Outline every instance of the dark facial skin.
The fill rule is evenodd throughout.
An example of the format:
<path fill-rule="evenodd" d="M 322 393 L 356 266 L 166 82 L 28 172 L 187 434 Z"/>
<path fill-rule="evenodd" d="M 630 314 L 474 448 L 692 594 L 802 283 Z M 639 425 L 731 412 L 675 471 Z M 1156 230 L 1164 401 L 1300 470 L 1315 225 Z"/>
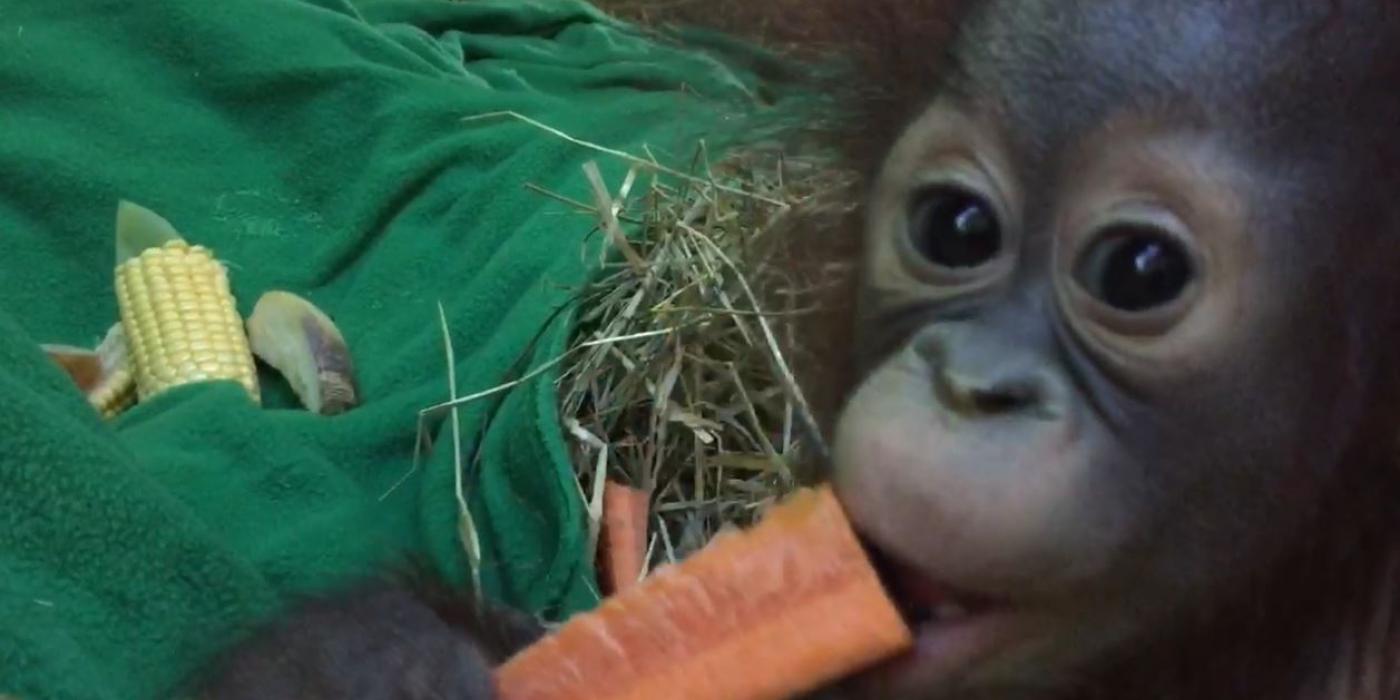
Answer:
<path fill-rule="evenodd" d="M 1383 363 L 1393 347 L 1397 209 L 1392 172 L 1400 124 L 1396 97 L 1400 11 L 1379 3 L 1288 0 L 997 0 L 977 6 L 957 37 L 951 66 L 930 103 L 890 149 L 869 192 L 855 354 L 859 382 L 836 425 L 833 478 L 857 525 L 890 566 L 892 586 L 920 629 L 917 651 L 869 675 L 854 697 L 943 698 L 1055 698 L 1074 695 L 1100 662 L 1234 595 L 1249 599 L 1258 574 L 1278 565 L 1326 514 L 1328 493 L 1359 460 L 1369 459 L 1368 416 L 1393 388 Z"/>

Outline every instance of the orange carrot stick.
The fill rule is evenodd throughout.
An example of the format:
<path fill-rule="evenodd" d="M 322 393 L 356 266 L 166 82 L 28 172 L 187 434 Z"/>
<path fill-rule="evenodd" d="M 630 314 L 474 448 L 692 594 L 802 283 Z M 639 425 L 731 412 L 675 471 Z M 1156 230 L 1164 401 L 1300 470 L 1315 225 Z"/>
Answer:
<path fill-rule="evenodd" d="M 645 566 L 648 541 L 648 523 L 650 496 L 648 492 L 611 480 L 604 485 L 603 506 L 603 517 L 600 546 L 602 583 L 605 595 L 611 595 L 631 587 L 641 579 Z"/>
<path fill-rule="evenodd" d="M 761 523 L 748 531 L 717 536 L 708 546 L 677 565 L 660 568 L 636 586 L 603 602 L 598 609 L 575 617 L 555 633 L 523 651 L 498 669 L 496 678 L 501 700 L 782 700 L 820 687 L 908 649 L 913 637 L 885 591 L 833 493 L 824 487 L 800 492 L 771 510 Z"/>

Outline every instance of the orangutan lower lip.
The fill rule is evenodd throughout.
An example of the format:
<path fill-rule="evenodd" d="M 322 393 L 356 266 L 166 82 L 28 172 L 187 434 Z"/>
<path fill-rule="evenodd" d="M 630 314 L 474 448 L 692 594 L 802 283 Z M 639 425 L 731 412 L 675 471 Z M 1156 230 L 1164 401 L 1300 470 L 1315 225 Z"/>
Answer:
<path fill-rule="evenodd" d="M 988 597 L 956 589 L 898 561 L 878 548 L 867 543 L 866 547 L 877 570 L 906 621 L 916 629 L 928 623 L 952 623 L 979 615 L 999 605 Z"/>
<path fill-rule="evenodd" d="M 914 626 L 915 644 L 907 653 L 881 664 L 850 680 L 850 687 L 856 691 L 854 697 L 911 697 L 926 694 L 931 688 L 946 687 L 973 672 L 991 656 L 1015 641 L 1018 620 L 1014 611 L 995 609 L 953 620 L 930 619 Z"/>
<path fill-rule="evenodd" d="M 910 651 L 849 680 L 856 697 L 901 697 L 964 674 L 1013 638 L 1017 622 L 1016 611 L 1003 601 L 957 589 L 897 560 L 866 541 L 871 560 L 900 612 L 914 634 L 915 642 Z"/>

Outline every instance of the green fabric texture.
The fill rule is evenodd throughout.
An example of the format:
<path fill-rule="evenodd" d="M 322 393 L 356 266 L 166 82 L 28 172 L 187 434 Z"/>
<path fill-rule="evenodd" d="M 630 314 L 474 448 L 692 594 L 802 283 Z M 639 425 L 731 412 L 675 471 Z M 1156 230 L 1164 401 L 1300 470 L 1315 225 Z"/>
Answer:
<path fill-rule="evenodd" d="M 436 446 L 416 470 L 413 455 L 419 410 L 447 399 L 447 374 L 438 305 L 446 311 L 460 395 L 488 389 L 557 357 L 568 337 L 572 294 L 597 261 L 591 219 L 526 188 L 527 183 L 587 201 L 583 163 L 597 158 L 611 184 L 619 184 L 627 166 L 507 117 L 463 124 L 467 116 L 514 110 L 594 143 L 685 160 L 700 137 L 722 139 L 756 111 L 755 74 L 702 53 L 669 48 L 575 0 L 378 1 L 310 0 L 4 0 L 0 16 L 0 393 L 0 691 L 32 699 L 168 698 L 187 674 L 290 599 L 361 577 L 407 554 L 421 559 L 461 586 L 470 579 L 458 532 L 451 432 L 441 417 L 428 424 Z M 355 355 L 365 404 L 349 414 L 324 419 L 300 410 L 280 378 L 263 370 L 264 406 L 255 406 L 230 382 L 180 388 L 104 424 L 37 347 L 44 342 L 93 346 L 117 317 L 112 271 L 114 207 L 124 197 L 161 213 L 192 243 L 207 245 L 227 264 L 244 315 L 264 291 L 283 288 L 307 296 L 337 320 Z M 465 407 L 460 418 L 469 494 L 484 546 L 482 579 L 488 595 L 555 618 L 596 603 L 579 502 L 556 415 L 552 372 L 514 390 Z"/>

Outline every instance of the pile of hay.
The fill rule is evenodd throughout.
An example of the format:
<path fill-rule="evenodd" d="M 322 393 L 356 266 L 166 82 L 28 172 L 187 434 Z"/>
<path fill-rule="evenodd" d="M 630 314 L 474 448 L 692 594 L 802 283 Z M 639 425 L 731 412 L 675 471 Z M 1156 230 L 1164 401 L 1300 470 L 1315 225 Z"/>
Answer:
<path fill-rule="evenodd" d="M 514 112 L 485 114 L 467 120 L 513 118 L 604 157 L 633 164 L 625 181 L 609 188 L 594 160 L 582 168 L 595 197 L 587 204 L 527 183 L 527 187 L 593 218 L 607 239 L 606 257 L 596 278 L 578 294 L 577 330 L 564 354 L 499 386 L 465 396 L 458 393 L 454 356 L 445 312 L 439 307 L 448 371 L 449 399 L 419 411 L 415 466 L 432 446 L 426 430 L 431 420 L 451 415 L 460 534 L 474 577 L 480 575 L 480 541 L 467 504 L 462 437 L 456 415 L 460 407 L 511 390 L 562 364 L 557 391 L 582 500 L 589 516 L 590 556 L 597 556 L 604 485 L 613 480 L 650 493 L 648 568 L 686 558 L 727 527 L 751 525 L 767 506 L 807 480 L 807 456 L 825 451 L 825 441 L 792 369 L 787 350 L 796 347 L 796 322 L 823 309 L 818 303 L 832 285 L 845 285 L 852 263 L 823 260 L 818 268 L 791 264 L 793 247 L 808 245 L 787 223 L 842 219 L 849 211 L 852 174 L 819 157 L 793 158 L 777 147 L 737 149 L 712 164 L 702 142 L 686 170 L 587 142 Z"/>
<path fill-rule="evenodd" d="M 784 349 L 792 347 L 793 323 L 811 311 L 827 279 L 799 279 L 783 262 L 783 227 L 802 208 L 846 201 L 836 195 L 849 185 L 849 177 L 826 162 L 788 157 L 774 149 L 750 148 L 710 164 L 702 144 L 685 172 L 639 157 L 582 144 L 635 165 L 626 181 L 608 186 L 591 163 L 584 169 L 595 195 L 593 203 L 571 203 L 597 219 L 611 251 L 599 277 L 581 295 L 578 329 L 564 363 L 558 394 L 583 499 L 590 517 L 590 542 L 597 547 L 604 477 L 651 492 L 648 565 L 681 560 L 726 527 L 749 525 L 764 507 L 802 482 L 803 457 L 824 446 Z"/>

